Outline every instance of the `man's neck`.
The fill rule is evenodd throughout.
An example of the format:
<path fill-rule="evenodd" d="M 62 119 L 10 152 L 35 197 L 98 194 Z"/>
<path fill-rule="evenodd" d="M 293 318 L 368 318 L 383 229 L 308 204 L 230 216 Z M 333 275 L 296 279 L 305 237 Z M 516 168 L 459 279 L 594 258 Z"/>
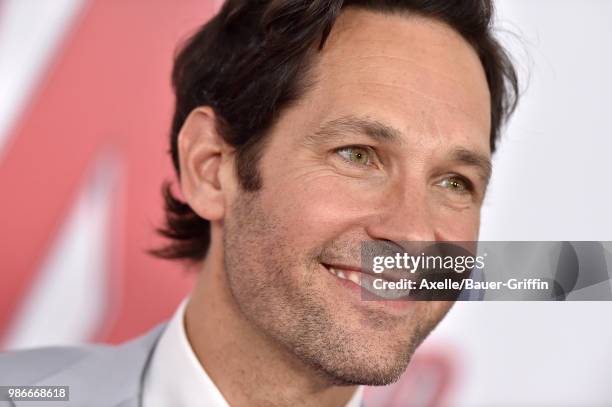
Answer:
<path fill-rule="evenodd" d="M 217 268 L 223 264 L 214 264 L 214 258 L 209 257 L 200 273 L 197 284 L 187 306 L 184 321 L 188 339 L 195 353 L 205 370 L 231 406 L 330 406 L 338 407 L 346 405 L 356 390 L 356 386 L 335 386 L 300 360 L 295 355 L 254 326 L 244 316 L 236 304 L 230 291 L 222 269 Z"/>

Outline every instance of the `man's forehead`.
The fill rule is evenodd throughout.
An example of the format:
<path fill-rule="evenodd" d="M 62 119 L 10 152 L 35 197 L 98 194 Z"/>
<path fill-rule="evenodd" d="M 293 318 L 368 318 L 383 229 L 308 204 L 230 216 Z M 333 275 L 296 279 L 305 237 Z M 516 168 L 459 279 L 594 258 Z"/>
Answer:
<path fill-rule="evenodd" d="M 490 95 L 482 66 L 474 50 L 461 36 L 445 24 L 421 16 L 391 15 L 366 10 L 349 8 L 341 14 L 315 64 L 314 69 L 322 92 L 336 99 L 340 103 L 361 103 L 368 98 L 381 108 L 405 108 L 405 112 L 414 111 L 419 115 L 424 112 L 435 113 L 436 121 L 443 127 L 450 121 L 463 121 L 462 116 L 488 135 L 490 127 Z"/>
<path fill-rule="evenodd" d="M 406 60 L 424 61 L 437 59 L 441 61 L 452 59 L 455 65 L 463 65 L 462 69 L 473 69 L 473 64 L 480 65 L 478 55 L 471 45 L 456 31 L 448 25 L 431 17 L 426 17 L 408 12 L 394 13 L 351 7 L 344 9 L 337 19 L 323 48 L 323 53 L 331 50 L 349 55 L 361 52 L 373 52 L 382 56 L 397 56 L 398 52 L 403 54 Z M 466 54 L 470 55 L 470 60 L 465 59 Z"/>

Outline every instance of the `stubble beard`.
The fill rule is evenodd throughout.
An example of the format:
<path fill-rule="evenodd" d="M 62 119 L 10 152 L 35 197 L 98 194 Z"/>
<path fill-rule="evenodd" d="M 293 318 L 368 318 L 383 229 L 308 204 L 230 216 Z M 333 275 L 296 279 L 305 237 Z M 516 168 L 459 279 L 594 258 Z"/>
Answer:
<path fill-rule="evenodd" d="M 279 219 L 263 210 L 258 192 L 242 192 L 232 206 L 231 215 L 226 218 L 223 238 L 225 272 L 233 298 L 247 321 L 266 337 L 296 357 L 316 374 L 332 385 L 386 385 L 397 381 L 408 365 L 413 353 L 439 320 L 434 318 L 414 318 L 409 332 L 399 337 L 388 338 L 396 322 L 383 312 L 360 315 L 359 326 L 347 326 L 342 319 L 343 315 L 335 315 L 329 299 L 313 287 L 320 271 L 318 259 L 327 246 L 320 247 L 305 253 L 299 253 L 286 238 L 288 230 Z"/>

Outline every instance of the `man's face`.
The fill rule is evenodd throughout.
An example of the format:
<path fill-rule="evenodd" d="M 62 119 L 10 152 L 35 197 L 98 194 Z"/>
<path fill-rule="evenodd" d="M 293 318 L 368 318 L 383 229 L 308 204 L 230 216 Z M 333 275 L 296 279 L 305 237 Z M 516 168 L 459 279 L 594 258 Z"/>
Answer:
<path fill-rule="evenodd" d="M 406 367 L 414 350 L 451 308 L 451 302 L 413 302 L 404 304 L 361 301 L 359 286 L 332 274 L 329 269 L 360 268 L 360 248 L 363 241 L 468 241 L 477 239 L 481 204 L 486 186 L 490 124 L 489 95 L 485 76 L 477 56 L 470 46 L 446 25 L 422 17 L 376 14 L 368 11 L 348 9 L 341 14 L 323 50 L 316 56 L 312 72 L 315 82 L 298 103 L 284 111 L 269 135 L 259 166 L 263 187 L 257 192 L 237 191 L 224 221 L 224 243 L 226 274 L 236 303 L 251 323 L 334 383 L 380 385 L 395 381 Z"/>

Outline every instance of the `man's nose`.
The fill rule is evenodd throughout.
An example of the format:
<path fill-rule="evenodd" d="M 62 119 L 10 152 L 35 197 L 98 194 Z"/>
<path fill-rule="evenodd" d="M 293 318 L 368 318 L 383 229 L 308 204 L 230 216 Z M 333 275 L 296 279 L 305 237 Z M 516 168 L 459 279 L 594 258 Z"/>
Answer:
<path fill-rule="evenodd" d="M 435 215 L 428 200 L 427 186 L 413 182 L 408 185 L 389 191 L 381 200 L 375 213 L 371 218 L 367 228 L 368 235 L 375 240 L 387 240 L 399 243 L 403 241 L 425 242 L 436 241 Z"/>

